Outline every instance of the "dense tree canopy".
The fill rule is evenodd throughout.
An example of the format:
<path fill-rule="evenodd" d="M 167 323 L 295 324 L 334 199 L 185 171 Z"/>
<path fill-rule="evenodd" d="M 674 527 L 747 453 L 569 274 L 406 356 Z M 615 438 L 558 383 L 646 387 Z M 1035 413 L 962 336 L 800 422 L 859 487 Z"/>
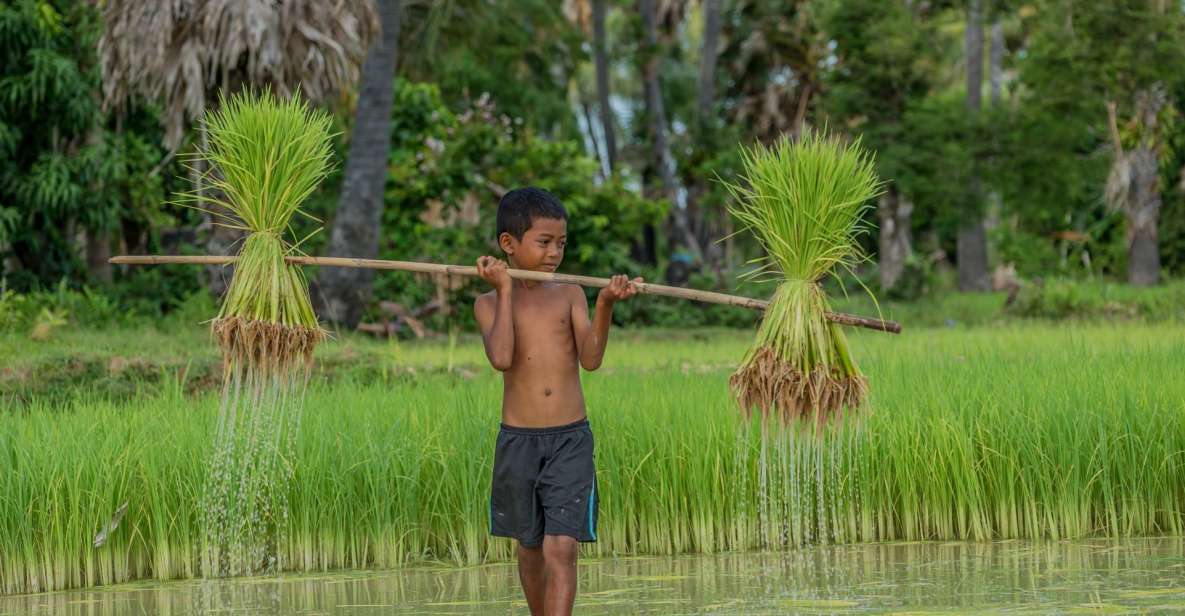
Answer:
<path fill-rule="evenodd" d="M 577 214 L 570 268 L 601 275 L 627 269 L 678 282 L 727 288 L 760 248 L 734 230 L 718 178 L 734 177 L 737 145 L 821 127 L 859 139 L 874 150 L 886 190 L 872 211 L 877 232 L 864 247 L 873 259 L 859 274 L 884 290 L 901 285 L 902 295 L 943 285 L 960 260 L 958 238 L 969 217 L 980 217 L 988 232 L 988 267 L 1012 266 L 1021 278 L 1102 276 L 1143 285 L 1180 275 L 1185 267 L 1185 125 L 1179 118 L 1185 85 L 1178 69 L 1185 57 L 1185 9 L 1162 0 L 993 0 L 921 2 L 913 0 L 577 0 L 504 3 L 453 0 L 435 3 L 402 3 L 379 251 L 387 256 L 463 262 L 490 248 L 481 238 L 501 190 L 530 182 L 552 187 Z M 0 5 L 0 252 L 7 288 L 100 284 L 123 277 L 101 266 L 107 253 L 164 249 L 202 251 L 195 238 L 200 219 L 163 204 L 189 181 L 162 143 L 159 99 L 133 97 L 117 110 L 103 108 L 98 44 L 103 26 L 96 5 L 78 0 L 18 0 Z M 327 104 L 340 126 L 337 155 L 343 167 L 357 118 L 358 85 Z M 373 300 L 427 301 L 442 291 L 438 281 L 420 281 L 403 295 L 381 283 Z M 342 184 L 339 174 L 308 205 L 326 221 L 333 221 Z M 200 142 L 191 118 L 181 139 L 171 138 L 182 158 Z M 972 54 L 969 17 L 983 29 L 982 53 Z M 314 251 L 326 248 L 324 233 L 306 245 Z"/>

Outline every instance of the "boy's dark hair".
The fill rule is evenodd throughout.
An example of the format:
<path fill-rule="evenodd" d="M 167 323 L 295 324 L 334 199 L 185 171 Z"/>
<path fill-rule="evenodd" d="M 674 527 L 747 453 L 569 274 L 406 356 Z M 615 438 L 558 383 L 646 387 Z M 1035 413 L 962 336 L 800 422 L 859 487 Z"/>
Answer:
<path fill-rule="evenodd" d="M 541 218 L 568 220 L 566 211 L 558 199 L 546 190 L 534 187 L 527 187 L 508 191 L 500 200 L 496 216 L 497 238 L 505 232 L 520 241 L 527 230 L 531 228 L 534 219 Z"/>

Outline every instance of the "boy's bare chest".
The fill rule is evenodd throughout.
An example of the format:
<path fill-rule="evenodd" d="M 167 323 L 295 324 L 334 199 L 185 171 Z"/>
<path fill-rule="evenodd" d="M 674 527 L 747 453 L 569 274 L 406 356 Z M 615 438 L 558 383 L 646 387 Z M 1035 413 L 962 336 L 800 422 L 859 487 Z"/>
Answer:
<path fill-rule="evenodd" d="M 571 301 L 561 293 L 534 292 L 515 295 L 513 306 L 513 316 L 516 335 L 516 339 L 543 342 L 559 343 L 571 340 Z"/>

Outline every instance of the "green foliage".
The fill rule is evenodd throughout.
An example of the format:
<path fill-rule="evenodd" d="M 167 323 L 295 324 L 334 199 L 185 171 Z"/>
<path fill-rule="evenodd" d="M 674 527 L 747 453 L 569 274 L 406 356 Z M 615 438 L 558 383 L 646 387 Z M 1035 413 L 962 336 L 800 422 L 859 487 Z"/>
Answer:
<path fill-rule="evenodd" d="M 1181 169 L 1185 169 L 1185 132 L 1178 123 L 1176 129 L 1168 135 L 1162 171 L 1162 185 L 1165 189 L 1162 194 L 1162 206 L 1158 228 L 1158 239 L 1160 244 L 1161 262 L 1166 274 L 1171 277 L 1185 277 L 1185 185 L 1182 181 Z M 1174 106 L 1178 110 L 1185 109 L 1185 80 L 1169 93 Z"/>
<path fill-rule="evenodd" d="M 968 187 L 983 155 L 984 129 L 982 118 L 971 117 L 966 113 L 964 97 L 959 93 L 942 93 L 920 100 L 906 112 L 904 121 L 912 143 L 918 144 L 898 166 L 897 180 L 906 194 L 912 195 L 916 202 L 914 210 L 915 221 L 926 227 L 938 230 L 942 241 L 950 243 L 949 254 L 954 254 L 954 235 L 963 217 L 983 214 L 983 204 L 979 197 L 969 192 Z"/>
<path fill-rule="evenodd" d="M 163 158 L 154 121 L 142 122 L 143 110 L 135 106 L 118 122 L 102 114 L 97 103 L 99 80 L 95 51 L 100 25 L 95 5 L 71 0 L 19 0 L 0 4 L 0 258 L 7 262 L 4 274 L 11 289 L 30 289 L 52 286 L 65 277 L 75 285 L 88 279 L 75 238 L 84 229 L 105 241 L 120 226 L 140 227 L 163 218 L 154 212 L 164 196 L 161 175 L 148 172 Z"/>
<path fill-rule="evenodd" d="M 1137 319 L 1149 321 L 1185 321 L 1185 281 L 1174 281 L 1151 289 L 1143 290 L 1106 281 L 1084 281 L 1061 278 L 1055 278 L 1024 287 L 1009 310 L 1013 314 L 1029 317 L 1049 319 L 1104 319 L 1108 320 Z"/>
<path fill-rule="evenodd" d="M 638 271 L 629 258 L 629 246 L 644 224 L 659 222 L 666 213 L 661 203 L 642 199 L 618 177 L 597 185 L 590 183 L 598 163 L 587 157 L 576 142 L 540 140 L 530 128 L 516 128 L 512 120 L 485 103 L 472 106 L 461 113 L 454 113 L 445 106 L 437 87 L 432 85 L 398 81 L 391 125 L 392 141 L 380 253 L 381 258 L 470 264 L 483 254 L 502 256 L 495 242 L 494 223 L 499 190 L 534 184 L 555 193 L 569 213 L 568 244 L 563 270 L 604 277 L 614 273 Z M 376 278 L 375 297 L 416 307 L 433 299 L 441 282 L 396 275 Z M 455 281 L 463 287 L 448 289 L 454 305 L 467 306 L 484 288 L 479 280 Z M 470 311 L 462 311 L 461 323 L 471 325 Z"/>
<path fill-rule="evenodd" d="M 78 290 L 70 289 L 64 281 L 52 289 L 28 293 L 16 293 L 8 290 L 0 291 L 0 331 L 13 331 L 20 332 L 32 330 L 40 313 L 49 311 L 61 316 L 74 326 L 88 328 L 104 327 L 123 320 L 125 316 L 116 302 L 102 292 L 89 288 Z"/>
<path fill-rule="evenodd" d="M 281 100 L 266 91 L 261 94 L 244 94 L 221 99 L 217 111 L 208 116 L 206 125 L 211 147 L 196 156 L 212 166 L 203 179 L 212 190 L 184 193 L 184 203 L 203 209 L 220 218 L 220 224 L 253 233 L 282 234 L 288 229 L 292 216 L 304 213 L 299 207 L 327 174 L 330 157 L 330 120 L 326 113 L 312 110 L 298 97 Z M 212 206 L 224 207 L 227 213 Z"/>
<path fill-rule="evenodd" d="M 71 231 L 87 207 L 89 165 L 95 158 L 79 151 L 89 149 L 88 136 L 99 115 L 92 92 L 98 84 L 93 64 L 93 47 L 97 30 L 93 8 L 68 1 L 20 0 L 0 5 L 0 215 L 0 258 L 14 257 L 23 268 L 8 277 L 15 288 L 29 288 L 64 275 L 80 276 L 79 266 L 71 250 Z"/>
<path fill-rule="evenodd" d="M 932 293 L 938 285 L 938 279 L 932 263 L 922 256 L 915 253 L 909 256 L 905 261 L 902 272 L 894 286 L 888 290 L 880 289 L 886 299 L 901 301 L 917 301 Z M 870 281 L 869 288 L 879 287 L 879 280 L 875 281 Z"/>
<path fill-rule="evenodd" d="M 1181 44 L 1185 34 L 1185 18 L 1179 6 L 1144 0 L 1116 0 L 1104 3 L 1079 3 L 1072 0 L 1044 0 L 1038 4 L 1035 19 L 1041 21 L 1038 50 L 1061 71 L 1058 75 L 1046 74 L 1041 77 L 1059 77 L 1046 84 L 1053 87 L 1078 88 L 1081 93 L 1090 95 L 1088 102 L 1116 101 L 1128 106 L 1131 96 L 1156 84 L 1171 88 L 1183 79 L 1177 68 L 1185 59 L 1185 50 Z M 1105 114 L 1105 108 L 1096 105 L 1096 114 Z"/>
<path fill-rule="evenodd" d="M 911 158 L 920 152 L 914 151 L 931 145 L 904 123 L 906 112 L 917 106 L 930 91 L 937 57 L 928 47 L 928 40 L 932 35 L 933 24 L 915 15 L 907 4 L 896 0 L 839 0 L 821 3 L 821 19 L 828 37 L 835 44 L 837 61 L 824 75 L 828 89 L 823 105 L 845 130 L 861 135 L 865 144 L 877 153 L 878 174 L 890 181 L 917 174 L 911 168 Z"/>
<path fill-rule="evenodd" d="M 688 301 L 654 296 L 642 295 L 625 302 L 619 302 L 613 309 L 614 323 L 637 328 L 653 327 L 676 328 L 685 331 L 708 327 L 754 328 L 761 321 L 762 313 L 748 308 Z M 718 277 L 714 272 L 692 272 L 687 284 L 689 288 L 704 289 L 721 289 L 727 293 L 756 298 L 768 298 L 775 288 L 770 283 L 739 279 L 743 272 L 722 272 Z M 662 273 L 659 268 L 641 268 L 637 273 L 649 281 L 661 281 Z"/>
<path fill-rule="evenodd" d="M 951 6 L 919 5 L 898 0 L 824 0 L 819 3 L 825 32 L 835 46 L 836 62 L 823 74 L 828 88 L 821 105 L 839 128 L 862 137 L 864 143 L 876 152 L 877 173 L 913 204 L 913 231 L 933 230 L 954 254 L 953 238 L 961 218 L 981 212 L 982 202 L 968 190 L 973 172 L 983 173 L 982 160 L 989 154 L 985 120 L 967 114 L 964 88 L 954 86 L 944 67 L 950 41 L 942 32 L 951 19 Z M 895 291 L 897 298 L 912 297 L 926 286 L 927 275 L 919 259 L 908 263 L 910 280 L 900 283 L 910 288 Z"/>
<path fill-rule="evenodd" d="M 1058 231 L 1070 230 L 1088 233 L 1092 239 L 1097 271 L 1114 274 L 1124 271 L 1126 258 L 1122 245 L 1123 228 L 1115 228 L 1102 197 L 1108 168 L 1113 158 L 1106 103 L 1116 104 L 1120 140 L 1126 149 L 1143 140 L 1158 144 L 1164 175 L 1161 190 L 1166 206 L 1161 218 L 1172 230 L 1173 222 L 1166 215 L 1180 197 L 1176 188 L 1181 161 L 1172 154 L 1176 109 L 1171 100 L 1182 86 L 1181 72 L 1176 69 L 1185 59 L 1185 16 L 1178 7 L 1137 0 L 1100 3 L 1072 3 L 1065 0 L 1044 0 L 1029 7 L 1020 23 L 1028 35 L 1024 57 L 1018 61 L 1021 85 L 1018 102 L 1002 134 L 1002 147 L 995 165 L 995 183 L 1002 191 L 1006 209 L 1020 220 L 1023 230 L 1047 237 Z M 1127 121 L 1134 115 L 1137 95 L 1153 87 L 1163 87 L 1170 95 L 1170 104 L 1165 107 L 1157 124 L 1159 135 L 1138 134 L 1141 124 Z M 1162 246 L 1166 263 L 1176 263 L 1174 242 Z"/>
<path fill-rule="evenodd" d="M 406 3 L 405 32 L 412 30 L 400 51 L 400 73 L 415 81 L 435 83 L 445 104 L 451 109 L 462 109 L 487 99 L 516 123 L 553 138 L 570 139 L 577 137 L 576 121 L 568 100 L 569 79 L 583 56 L 583 34 L 565 17 L 562 4 L 546 0 L 519 0 L 511 6 L 479 0 L 449 0 L 429 4 Z"/>

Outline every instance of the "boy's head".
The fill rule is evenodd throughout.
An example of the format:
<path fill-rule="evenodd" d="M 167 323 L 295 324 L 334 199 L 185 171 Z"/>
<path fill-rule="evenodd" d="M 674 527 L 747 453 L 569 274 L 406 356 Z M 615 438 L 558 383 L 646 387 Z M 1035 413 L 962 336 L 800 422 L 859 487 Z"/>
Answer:
<path fill-rule="evenodd" d="M 509 191 L 502 198 L 498 207 L 496 219 L 498 244 L 507 255 L 511 265 L 519 269 L 554 271 L 562 261 L 566 238 L 567 213 L 557 198 L 543 189 L 528 187 Z"/>

